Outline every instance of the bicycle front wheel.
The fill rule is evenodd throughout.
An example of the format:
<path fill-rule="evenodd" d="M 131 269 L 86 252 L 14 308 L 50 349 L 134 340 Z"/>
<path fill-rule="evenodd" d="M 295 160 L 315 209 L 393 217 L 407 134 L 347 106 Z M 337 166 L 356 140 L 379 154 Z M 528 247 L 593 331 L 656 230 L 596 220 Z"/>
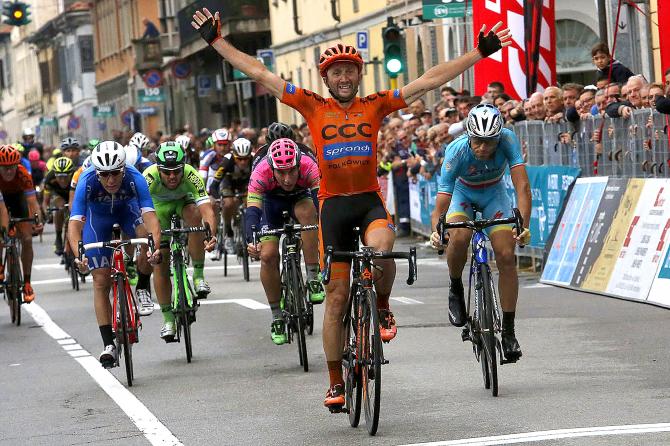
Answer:
<path fill-rule="evenodd" d="M 382 343 L 380 332 L 379 318 L 376 305 L 377 299 L 374 290 L 367 290 L 360 304 L 362 305 L 361 338 L 362 361 L 364 366 L 361 372 L 362 376 L 363 398 L 367 431 L 371 435 L 375 435 L 377 431 L 380 412 L 381 388 Z"/>
<path fill-rule="evenodd" d="M 306 332 L 307 312 L 305 306 L 305 296 L 306 290 L 302 282 L 302 278 L 297 265 L 289 262 L 291 270 L 290 273 L 291 283 L 289 289 L 290 296 L 289 299 L 292 300 L 292 315 L 296 321 L 295 330 L 297 337 L 298 350 L 300 363 L 303 367 L 304 372 L 308 372 L 309 368 L 308 362 L 306 342 Z"/>
<path fill-rule="evenodd" d="M 10 265 L 7 269 L 10 274 L 7 286 L 8 297 L 10 306 L 10 311 L 12 322 L 19 326 L 21 325 L 22 286 L 23 286 L 19 261 L 20 254 L 15 251 L 11 256 L 8 251 L 6 264 Z"/>
<path fill-rule="evenodd" d="M 184 343 L 186 352 L 187 363 L 191 363 L 192 359 L 192 345 L 191 328 L 189 319 L 189 313 L 191 310 L 188 303 L 186 289 L 188 285 L 185 271 L 181 265 L 178 268 L 177 277 L 178 307 L 179 311 L 178 318 L 178 322 L 183 332 Z"/>
<path fill-rule="evenodd" d="M 126 293 L 125 281 L 121 276 L 116 279 L 118 313 L 117 330 L 116 336 L 117 340 L 117 347 L 123 351 L 124 361 L 128 386 L 132 388 L 133 380 L 132 345 L 129 338 L 131 328 L 129 323 L 130 319 L 130 311 L 128 307 L 128 297 Z"/>
<path fill-rule="evenodd" d="M 490 272 L 486 265 L 480 265 L 479 270 L 479 275 L 481 282 L 480 311 L 481 337 L 483 345 L 482 350 L 486 359 L 487 367 L 490 383 L 491 392 L 494 397 L 498 396 L 497 356 L 495 332 L 493 321 L 494 302 L 493 291 L 491 287 Z"/>
<path fill-rule="evenodd" d="M 362 393 L 361 372 L 361 368 L 358 363 L 358 355 L 359 351 L 357 347 L 359 340 L 356 334 L 362 332 L 355 325 L 359 323 L 360 319 L 351 317 L 351 308 L 349 313 L 344 319 L 345 339 L 347 344 L 343 358 L 346 406 L 349 410 L 349 419 L 351 427 L 357 427 L 360 421 Z M 356 304 L 353 308 L 357 308 Z"/>

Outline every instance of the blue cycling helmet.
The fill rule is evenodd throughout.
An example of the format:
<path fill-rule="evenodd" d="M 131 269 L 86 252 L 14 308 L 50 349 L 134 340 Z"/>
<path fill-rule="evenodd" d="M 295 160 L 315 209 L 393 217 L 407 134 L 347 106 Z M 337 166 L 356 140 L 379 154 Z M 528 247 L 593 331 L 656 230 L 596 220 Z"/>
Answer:
<path fill-rule="evenodd" d="M 471 109 L 466 120 L 465 126 L 468 136 L 480 138 L 497 138 L 501 135 L 504 123 L 503 117 L 498 109 L 494 106 L 490 104 L 479 104 Z"/>

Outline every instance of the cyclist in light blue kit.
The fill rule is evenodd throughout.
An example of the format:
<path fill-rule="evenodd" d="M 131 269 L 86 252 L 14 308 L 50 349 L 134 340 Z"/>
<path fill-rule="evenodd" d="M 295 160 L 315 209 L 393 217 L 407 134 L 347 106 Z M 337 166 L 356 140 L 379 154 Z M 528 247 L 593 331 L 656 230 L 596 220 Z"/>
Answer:
<path fill-rule="evenodd" d="M 438 194 L 432 218 L 433 231 L 431 238 L 433 246 L 437 248 L 441 246 L 440 236 L 435 229 L 441 214 L 447 211 L 447 222 L 474 220 L 474 208 L 482 213 L 484 219 L 512 217 L 512 205 L 501 180 L 505 170 L 509 166 L 520 212 L 527 226 L 531 211 L 531 192 L 518 138 L 511 130 L 503 128 L 504 121 L 498 109 L 489 104 L 479 104 L 470 111 L 465 124 L 467 134 L 460 137 L 447 146 L 438 182 Z M 519 233 L 509 225 L 498 225 L 486 230 L 492 244 L 499 273 L 499 289 L 500 301 L 503 312 L 502 333 L 503 354 L 507 360 L 518 360 L 522 353 L 514 331 L 514 322 L 518 291 L 518 278 L 515 259 L 515 242 L 524 245 L 530 241 L 530 230 L 526 227 Z M 449 319 L 452 324 L 459 327 L 465 325 L 467 316 L 465 307 L 464 290 L 461 276 L 467 259 L 468 246 L 473 232 L 468 229 L 451 229 L 447 235 L 447 260 L 451 282 L 449 293 Z"/>

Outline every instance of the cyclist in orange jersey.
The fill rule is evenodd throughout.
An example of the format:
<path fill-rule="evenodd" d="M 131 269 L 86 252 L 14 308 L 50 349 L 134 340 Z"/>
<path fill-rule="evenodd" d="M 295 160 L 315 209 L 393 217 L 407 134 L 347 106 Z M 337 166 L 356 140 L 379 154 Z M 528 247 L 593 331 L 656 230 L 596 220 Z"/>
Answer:
<path fill-rule="evenodd" d="M 199 31 L 203 39 L 234 67 L 262 85 L 276 97 L 301 113 L 307 122 L 312 135 L 321 175 L 319 194 L 320 215 L 319 220 L 319 247 L 322 254 L 326 246 L 331 246 L 337 251 L 348 251 L 354 248 L 353 227 L 360 227 L 363 243 L 380 251 L 391 251 L 395 240 L 395 227 L 384 205 L 376 175 L 376 144 L 378 131 L 385 116 L 406 106 L 426 93 L 440 87 L 482 59 L 511 44 L 511 35 L 508 29 L 499 30 L 503 23 L 496 23 L 489 32 L 486 26 L 481 27 L 477 48 L 454 60 L 440 64 L 426 71 L 422 76 L 399 89 L 384 91 L 361 98 L 356 95 L 362 78 L 363 60 L 353 47 L 339 43 L 325 50 L 320 58 L 319 67 L 320 74 L 332 98 L 327 99 L 289 83 L 270 71 L 257 59 L 236 49 L 221 36 L 221 21 L 218 12 L 213 15 L 205 8 L 193 14 L 192 26 Z M 341 355 L 342 354 L 343 316 L 346 311 L 350 285 L 350 264 L 335 258 L 332 267 L 331 280 L 326 289 L 326 304 L 323 328 L 323 341 L 330 379 L 330 384 L 324 403 L 329 408 L 345 405 Z M 395 275 L 395 263 L 391 260 L 377 261 L 376 281 L 382 340 L 389 342 L 396 335 L 396 324 L 388 303 Z"/>

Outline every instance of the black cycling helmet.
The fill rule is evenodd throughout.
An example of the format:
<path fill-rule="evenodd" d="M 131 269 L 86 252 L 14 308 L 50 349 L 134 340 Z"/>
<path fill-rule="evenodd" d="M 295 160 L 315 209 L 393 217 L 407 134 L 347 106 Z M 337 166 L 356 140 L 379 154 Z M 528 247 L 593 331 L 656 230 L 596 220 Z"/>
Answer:
<path fill-rule="evenodd" d="M 267 144 L 270 144 L 276 140 L 282 138 L 287 138 L 295 141 L 295 136 L 293 131 L 291 127 L 283 123 L 279 122 L 272 122 L 268 127 L 268 134 L 266 140 Z"/>
<path fill-rule="evenodd" d="M 79 141 L 75 138 L 71 137 L 66 137 L 61 141 L 61 145 L 60 146 L 61 150 L 67 150 L 72 148 L 76 149 L 80 149 L 80 145 Z"/>

